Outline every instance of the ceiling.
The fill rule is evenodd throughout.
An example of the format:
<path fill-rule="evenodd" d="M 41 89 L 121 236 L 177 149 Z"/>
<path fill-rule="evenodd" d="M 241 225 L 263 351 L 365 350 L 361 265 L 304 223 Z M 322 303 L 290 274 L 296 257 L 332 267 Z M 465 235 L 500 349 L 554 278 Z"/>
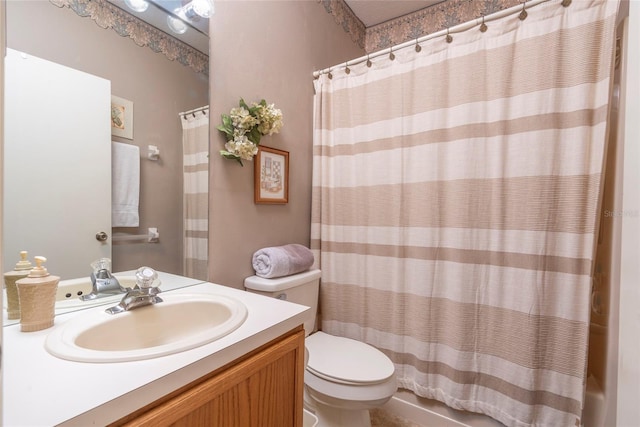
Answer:
<path fill-rule="evenodd" d="M 355 14 L 363 23 L 366 28 L 419 10 L 433 5 L 444 0 L 344 0 Z"/>

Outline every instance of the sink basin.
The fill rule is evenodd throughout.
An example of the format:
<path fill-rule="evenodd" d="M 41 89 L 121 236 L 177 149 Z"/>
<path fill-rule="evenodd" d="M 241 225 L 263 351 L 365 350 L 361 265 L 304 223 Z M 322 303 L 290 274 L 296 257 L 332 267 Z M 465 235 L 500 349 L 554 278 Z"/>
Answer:
<path fill-rule="evenodd" d="M 159 294 L 164 302 L 113 315 L 107 314 L 102 307 L 97 307 L 78 315 L 55 329 L 47 336 L 45 347 L 52 355 L 64 359 L 83 362 L 121 362 L 154 358 L 191 349 L 209 343 L 230 333 L 242 325 L 247 315 L 247 308 L 239 301 L 222 295 L 208 294 Z"/>
<path fill-rule="evenodd" d="M 80 300 L 79 296 L 91 293 L 92 289 L 91 279 L 88 277 L 83 278 L 64 280 L 59 282 L 56 297 L 56 308 L 64 309 L 69 308 L 90 307 L 107 303 L 113 301 L 121 301 L 123 294 L 117 295 L 101 296 L 97 299 L 86 301 Z M 130 288 L 134 287 L 136 283 L 136 279 L 134 275 L 126 276 L 116 275 L 115 276 L 123 287 Z"/>

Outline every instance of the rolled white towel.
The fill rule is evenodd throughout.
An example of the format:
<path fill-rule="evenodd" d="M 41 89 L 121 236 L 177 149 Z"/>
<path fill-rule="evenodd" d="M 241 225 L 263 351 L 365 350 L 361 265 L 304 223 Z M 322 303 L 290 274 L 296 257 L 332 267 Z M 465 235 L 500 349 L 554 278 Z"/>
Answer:
<path fill-rule="evenodd" d="M 265 278 L 273 278 L 282 277 L 302 272 L 307 270 L 314 264 L 314 258 L 313 254 L 309 249 L 302 245 L 296 244 L 289 244 L 283 246 L 262 248 L 254 253 L 252 259 L 252 264 L 257 276 Z"/>

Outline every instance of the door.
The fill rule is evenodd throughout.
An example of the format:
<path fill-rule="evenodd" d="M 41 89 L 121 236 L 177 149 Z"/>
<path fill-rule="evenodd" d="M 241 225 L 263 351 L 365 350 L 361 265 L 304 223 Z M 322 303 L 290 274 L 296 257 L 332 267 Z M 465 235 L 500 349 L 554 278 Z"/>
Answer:
<path fill-rule="evenodd" d="M 88 253 L 91 260 L 111 256 L 111 238 L 101 242 L 95 238 L 100 231 L 111 235 L 111 180 L 110 81 L 8 48 L 5 63 L 4 213 L 3 224 L 4 234 L 3 263 L 6 270 L 12 269 L 18 259 L 20 250 L 28 250 L 31 261 L 35 255 L 47 256 L 46 266 L 50 273 L 66 279 L 88 276 L 92 270 L 86 262 Z"/>

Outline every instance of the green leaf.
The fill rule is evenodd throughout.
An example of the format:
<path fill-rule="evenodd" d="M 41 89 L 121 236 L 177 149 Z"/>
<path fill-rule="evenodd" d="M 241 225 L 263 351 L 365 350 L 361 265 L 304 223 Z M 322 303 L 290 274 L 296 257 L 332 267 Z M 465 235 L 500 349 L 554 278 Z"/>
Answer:
<path fill-rule="evenodd" d="M 244 108 L 248 110 L 249 110 L 249 107 L 248 106 L 242 98 L 240 98 L 239 105 Z"/>
<path fill-rule="evenodd" d="M 224 158 L 232 160 L 235 160 L 243 167 L 242 159 L 240 157 L 225 150 L 220 150 L 220 153 Z"/>
<path fill-rule="evenodd" d="M 233 139 L 233 130 L 229 129 L 222 125 L 220 125 L 216 127 L 216 129 L 226 134 L 227 138 L 228 141 Z"/>
<path fill-rule="evenodd" d="M 232 121 L 229 115 L 224 115 L 224 114 L 220 117 L 222 117 L 222 125 L 217 126 L 216 129 L 220 131 L 225 133 L 227 136 L 227 140 L 231 140 L 233 137 L 233 128 Z"/>
<path fill-rule="evenodd" d="M 253 143 L 257 145 L 259 145 L 262 136 L 260 132 L 257 127 L 258 126 L 254 126 L 246 137 Z"/>

